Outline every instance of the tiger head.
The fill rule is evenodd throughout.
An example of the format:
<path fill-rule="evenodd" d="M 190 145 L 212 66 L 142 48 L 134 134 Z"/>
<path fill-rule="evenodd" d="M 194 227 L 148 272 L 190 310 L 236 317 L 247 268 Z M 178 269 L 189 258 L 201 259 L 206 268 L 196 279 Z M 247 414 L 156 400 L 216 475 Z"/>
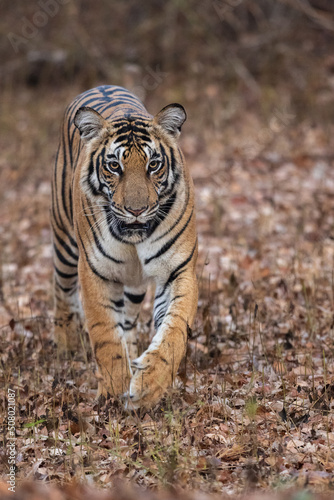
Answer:
<path fill-rule="evenodd" d="M 116 238 L 128 243 L 137 243 L 147 238 L 168 214 L 176 198 L 177 187 L 183 175 L 183 156 L 176 142 L 186 117 L 186 112 L 180 104 L 170 104 L 161 110 L 154 118 L 131 115 L 125 115 L 120 118 L 107 120 L 92 108 L 82 107 L 76 113 L 74 123 L 79 130 L 81 138 L 87 145 L 87 173 L 81 180 L 84 191 L 94 196 L 95 202 L 105 210 L 110 230 Z"/>

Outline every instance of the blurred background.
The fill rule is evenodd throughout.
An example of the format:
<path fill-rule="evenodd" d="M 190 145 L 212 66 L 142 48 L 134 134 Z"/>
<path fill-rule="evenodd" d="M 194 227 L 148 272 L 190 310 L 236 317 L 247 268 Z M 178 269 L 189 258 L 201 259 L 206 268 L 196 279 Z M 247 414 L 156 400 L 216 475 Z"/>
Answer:
<path fill-rule="evenodd" d="M 257 111 L 265 111 L 276 100 L 281 100 L 280 91 L 284 94 L 286 100 L 301 117 L 316 109 L 329 117 L 333 82 L 333 36 L 334 28 L 333 5 L 330 0 L 192 0 L 148 1 L 141 4 L 131 0 L 121 2 L 97 0 L 93 3 L 86 0 L 42 0 L 31 2 L 14 1 L 1 3 L 1 90 L 32 88 L 54 91 L 67 85 L 73 86 L 73 92 L 107 82 L 133 87 L 145 100 L 152 93 L 184 100 L 186 104 L 205 110 L 206 125 L 230 118 L 243 107 L 257 106 Z M 217 111 L 221 103 L 226 111 L 222 118 Z"/>
<path fill-rule="evenodd" d="M 0 406 L 5 407 L 7 384 L 16 384 L 22 405 L 18 419 L 18 479 L 28 477 L 63 483 L 73 476 L 108 485 L 118 473 L 145 485 L 182 483 L 215 491 L 241 492 L 244 485 L 270 487 L 298 478 L 298 485 L 332 486 L 334 436 L 333 432 L 334 376 L 333 350 L 334 174 L 334 0 L 155 0 L 137 1 L 83 0 L 0 0 L 0 323 L 1 343 Z M 180 140 L 195 183 L 199 240 L 198 274 L 200 283 L 199 313 L 188 346 L 187 366 L 181 373 L 184 389 L 173 396 L 173 415 L 180 411 L 180 425 L 170 426 L 161 409 L 147 417 L 141 436 L 116 405 L 101 410 L 108 422 L 91 420 L 98 410 L 94 405 L 96 381 L 93 357 L 78 352 L 73 363 L 57 363 L 52 338 L 52 251 L 49 221 L 50 181 L 64 109 L 78 93 L 101 84 L 121 85 L 139 95 L 152 115 L 171 102 L 181 102 L 189 113 Z M 84 403 L 85 418 L 94 423 L 87 445 L 88 455 L 82 455 L 76 414 L 78 401 Z M 110 422 L 115 422 L 123 444 L 118 458 L 110 454 Z M 62 457 L 52 456 L 53 432 L 62 432 L 63 441 L 56 441 Z M 78 441 L 73 458 L 66 445 L 76 432 Z M 183 410 L 192 416 L 193 424 L 183 420 Z M 161 472 L 155 474 L 157 456 L 161 457 Z M 103 457 L 109 468 L 106 474 L 99 465 Z M 0 473 L 6 473 L 7 462 L 0 462 Z M 143 330 L 143 347 L 148 343 L 148 332 Z M 27 441 L 33 428 L 34 448 Z M 49 420 L 50 400 L 55 409 Z M 38 448 L 35 436 L 43 434 Z M 143 318 L 150 317 L 148 303 Z"/>
<path fill-rule="evenodd" d="M 3 89 L 17 87 L 21 90 L 25 87 L 56 88 L 70 84 L 82 90 L 103 82 L 135 86 L 144 99 L 162 84 L 159 94 L 169 89 L 170 97 L 185 99 L 187 104 L 211 103 L 207 116 L 221 104 L 228 104 L 230 117 L 237 111 L 236 96 L 243 97 L 243 106 L 255 105 L 264 108 L 277 99 L 279 90 L 286 94 L 286 99 L 293 101 L 293 110 L 305 116 L 306 107 L 328 109 L 333 82 L 333 35 L 334 29 L 333 6 L 331 0 L 230 0 L 148 1 L 142 4 L 130 0 L 123 2 L 97 0 L 93 3 L 86 0 L 41 0 L 34 2 L 11 1 L 1 1 L 1 84 Z M 315 97 L 321 89 L 321 96 Z"/>

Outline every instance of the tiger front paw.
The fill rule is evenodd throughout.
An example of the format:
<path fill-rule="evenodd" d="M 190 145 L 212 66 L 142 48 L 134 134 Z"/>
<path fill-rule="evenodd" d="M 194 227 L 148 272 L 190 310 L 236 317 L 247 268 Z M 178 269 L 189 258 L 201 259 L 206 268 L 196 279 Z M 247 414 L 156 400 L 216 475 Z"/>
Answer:
<path fill-rule="evenodd" d="M 126 409 L 137 409 L 141 407 L 149 408 L 157 404 L 173 381 L 173 370 L 171 365 L 166 359 L 159 355 L 158 351 L 147 352 L 132 362 L 132 366 L 135 371 L 130 383 L 129 391 L 124 394 L 125 404 Z"/>

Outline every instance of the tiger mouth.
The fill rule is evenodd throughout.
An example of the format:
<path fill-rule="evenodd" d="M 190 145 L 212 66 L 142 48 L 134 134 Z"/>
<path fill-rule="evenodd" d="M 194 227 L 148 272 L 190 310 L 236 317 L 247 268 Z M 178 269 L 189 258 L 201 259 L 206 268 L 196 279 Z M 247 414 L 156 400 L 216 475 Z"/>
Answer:
<path fill-rule="evenodd" d="M 148 230 L 150 226 L 149 222 L 142 223 L 138 222 L 130 223 L 126 223 L 123 221 L 122 220 L 119 224 L 119 228 L 120 232 L 139 231 L 146 231 Z"/>

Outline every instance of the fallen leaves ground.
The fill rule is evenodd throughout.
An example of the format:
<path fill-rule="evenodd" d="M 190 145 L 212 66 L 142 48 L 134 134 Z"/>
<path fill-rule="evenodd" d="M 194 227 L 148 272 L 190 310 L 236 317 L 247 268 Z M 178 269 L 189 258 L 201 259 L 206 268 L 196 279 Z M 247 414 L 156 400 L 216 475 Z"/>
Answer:
<path fill-rule="evenodd" d="M 0 205 L 1 213 L 1 292 L 0 312 L 1 360 L 0 423 L 4 431 L 0 470 L 3 480 L 8 472 L 6 452 L 6 415 L 8 386 L 16 391 L 16 418 L 17 480 L 35 480 L 60 484 L 75 480 L 100 487 L 109 487 L 120 477 L 150 488 L 177 486 L 181 490 L 196 490 L 234 494 L 255 488 L 281 490 L 290 486 L 324 492 L 334 490 L 334 342 L 333 287 L 334 155 L 330 143 L 334 128 L 305 121 L 299 123 L 285 106 L 264 117 L 250 111 L 223 119 L 224 128 L 185 128 L 183 146 L 196 185 L 200 258 L 198 272 L 201 293 L 197 319 L 176 386 L 156 408 L 148 412 L 129 415 L 113 400 L 96 400 L 95 366 L 86 338 L 82 350 L 71 360 L 59 359 L 52 338 L 52 259 L 48 216 L 50 196 L 49 180 L 62 110 L 77 90 L 67 88 L 50 92 L 25 91 L 16 96 L 8 89 L 1 113 Z M 149 303 L 143 310 L 142 345 L 147 345 L 149 334 L 144 324 L 149 317 Z M 214 86 L 207 89 L 208 99 L 217 91 Z"/>

